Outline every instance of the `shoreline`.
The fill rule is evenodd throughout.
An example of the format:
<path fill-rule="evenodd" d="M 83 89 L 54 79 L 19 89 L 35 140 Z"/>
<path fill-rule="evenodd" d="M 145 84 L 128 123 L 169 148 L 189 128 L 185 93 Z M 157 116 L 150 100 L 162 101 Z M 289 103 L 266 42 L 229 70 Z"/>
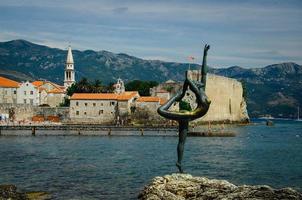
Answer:
<path fill-rule="evenodd" d="M 157 127 L 145 126 L 136 126 L 138 127 L 130 126 L 109 126 L 92 124 L 86 125 L 78 124 L 68 125 L 64 125 L 18 125 L 0 126 L 0 136 L 177 136 L 177 127 L 163 127 L 155 126 Z"/>
<path fill-rule="evenodd" d="M 178 137 L 178 126 L 119 126 L 114 126 L 91 124 L 56 124 L 40 125 L 35 124 L 31 125 L 0 125 L 0 136 L 169 136 Z M 237 135 L 233 132 L 225 130 L 204 130 L 194 131 L 195 128 L 191 128 L 188 133 L 188 137 L 233 137 Z"/>

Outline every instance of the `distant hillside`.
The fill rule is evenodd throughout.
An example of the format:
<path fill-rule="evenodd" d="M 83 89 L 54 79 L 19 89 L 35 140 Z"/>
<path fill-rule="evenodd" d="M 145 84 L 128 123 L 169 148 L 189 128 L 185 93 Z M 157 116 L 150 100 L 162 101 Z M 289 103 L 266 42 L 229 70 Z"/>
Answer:
<path fill-rule="evenodd" d="M 213 73 L 241 80 L 246 85 L 248 101 L 248 109 L 251 116 L 257 116 L 265 114 L 270 114 L 275 117 L 290 117 L 297 118 L 297 106 L 302 107 L 302 66 L 292 63 L 284 63 L 280 64 L 276 64 L 267 66 L 263 68 L 245 69 L 238 67 L 232 67 L 224 69 L 213 69 Z"/>
<path fill-rule="evenodd" d="M 76 79 L 80 79 L 82 77 L 87 77 L 90 79 L 99 79 L 106 83 L 114 81 L 119 77 L 127 81 L 135 79 L 164 81 L 169 77 L 170 79 L 179 80 L 183 78 L 183 74 L 188 67 L 187 64 L 167 62 L 143 60 L 126 54 L 116 54 L 105 51 L 100 51 L 98 52 L 90 50 L 83 51 L 73 50 L 73 56 L 75 61 Z M 59 83 L 63 83 L 64 73 L 64 68 L 67 52 L 63 50 L 35 44 L 22 40 L 13 40 L 15 41 L 4 42 L 0 43 L 0 69 L 20 72 L 34 79 L 43 78 Z M 193 69 L 197 65 L 192 65 Z M 20 78 L 17 74 L 16 78 Z"/>
<path fill-rule="evenodd" d="M 227 68 L 217 69 L 210 69 L 210 72 L 240 80 L 245 84 L 247 89 L 248 109 L 251 116 L 253 117 L 265 114 L 270 114 L 276 117 L 296 117 L 297 106 L 302 104 L 302 67 L 294 63 L 283 63 L 267 66 L 263 68 L 247 69 L 236 66 Z M 188 64 L 184 63 L 180 63 L 166 62 L 154 60 L 145 60 L 124 54 L 117 54 L 105 51 L 94 51 L 90 50 L 82 51 L 73 50 L 73 54 L 75 62 L 76 75 L 77 81 L 82 77 L 86 77 L 90 79 L 98 79 L 106 83 L 113 82 L 119 77 L 127 81 L 135 79 L 146 80 L 155 80 L 159 82 L 165 81 L 169 79 L 178 80 L 183 80 L 184 76 L 184 72 L 188 69 Z M 64 65 L 67 52 L 68 51 L 34 44 L 24 40 L 15 40 L 7 42 L 0 42 L 0 75 L 20 81 L 24 80 L 45 79 L 49 80 L 62 84 L 63 80 Z M 191 65 L 191 69 L 196 69 L 200 65 Z"/>

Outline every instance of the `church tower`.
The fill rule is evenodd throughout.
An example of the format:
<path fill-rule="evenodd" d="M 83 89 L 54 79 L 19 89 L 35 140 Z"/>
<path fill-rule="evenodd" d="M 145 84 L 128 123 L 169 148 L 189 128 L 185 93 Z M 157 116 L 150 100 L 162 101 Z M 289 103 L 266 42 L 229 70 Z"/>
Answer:
<path fill-rule="evenodd" d="M 74 66 L 74 62 L 72 53 L 71 48 L 69 45 L 68 50 L 67 58 L 65 66 L 65 70 L 64 85 L 66 90 L 69 87 L 74 83 L 75 83 L 75 79 Z"/>
<path fill-rule="evenodd" d="M 114 93 L 120 94 L 125 92 L 125 88 L 123 80 L 119 78 L 117 81 L 117 82 L 114 86 L 115 88 Z"/>

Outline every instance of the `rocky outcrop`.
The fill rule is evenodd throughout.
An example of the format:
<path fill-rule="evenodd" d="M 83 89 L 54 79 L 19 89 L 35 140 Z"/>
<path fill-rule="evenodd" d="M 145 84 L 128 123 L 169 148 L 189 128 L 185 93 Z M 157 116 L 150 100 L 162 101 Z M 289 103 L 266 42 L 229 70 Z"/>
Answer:
<path fill-rule="evenodd" d="M 0 200 L 46 200 L 51 199 L 51 197 L 48 193 L 44 192 L 20 192 L 18 191 L 16 186 L 14 185 L 0 185 Z"/>
<path fill-rule="evenodd" d="M 143 191 L 139 194 L 138 198 L 142 200 L 191 200 L 195 199 L 208 200 L 244 200 L 248 199 L 252 200 L 258 200 L 262 199 L 269 200 L 277 200 L 282 199 L 295 200 L 302 199 L 302 194 L 290 188 L 274 189 L 268 186 L 264 185 L 253 186 L 247 185 L 237 186 L 224 180 L 220 180 L 210 179 L 203 177 L 194 177 L 188 174 L 173 174 L 171 175 L 167 175 L 163 177 L 155 177 L 149 185 L 145 187 Z"/>
<path fill-rule="evenodd" d="M 0 200 L 12 199 L 17 200 L 25 200 L 27 199 L 25 193 L 17 192 L 17 187 L 13 185 L 0 185 Z"/>

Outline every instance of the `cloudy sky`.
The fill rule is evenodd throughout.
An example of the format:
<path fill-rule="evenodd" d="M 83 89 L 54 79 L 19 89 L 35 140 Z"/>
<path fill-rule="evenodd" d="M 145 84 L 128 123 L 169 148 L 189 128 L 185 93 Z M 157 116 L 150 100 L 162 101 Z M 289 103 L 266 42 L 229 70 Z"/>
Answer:
<path fill-rule="evenodd" d="M 259 67 L 271 64 L 291 61 L 302 65 L 302 0 L 221 0 L 210 0 L 206 1 L 198 0 L 169 1 L 149 0 L 112 0 L 108 1 L 98 0 L 0 0 L 0 41 L 6 41 L 16 39 L 24 39 L 37 43 L 65 49 L 70 43 L 74 49 L 86 50 L 87 49 L 112 51 L 116 53 L 120 52 L 147 59 L 155 59 L 179 62 L 188 62 L 187 58 L 190 54 L 196 58 L 195 62 L 202 63 L 202 49 L 205 43 L 211 44 L 208 61 L 209 65 L 216 67 L 224 67 L 236 65 L 244 67 Z"/>

